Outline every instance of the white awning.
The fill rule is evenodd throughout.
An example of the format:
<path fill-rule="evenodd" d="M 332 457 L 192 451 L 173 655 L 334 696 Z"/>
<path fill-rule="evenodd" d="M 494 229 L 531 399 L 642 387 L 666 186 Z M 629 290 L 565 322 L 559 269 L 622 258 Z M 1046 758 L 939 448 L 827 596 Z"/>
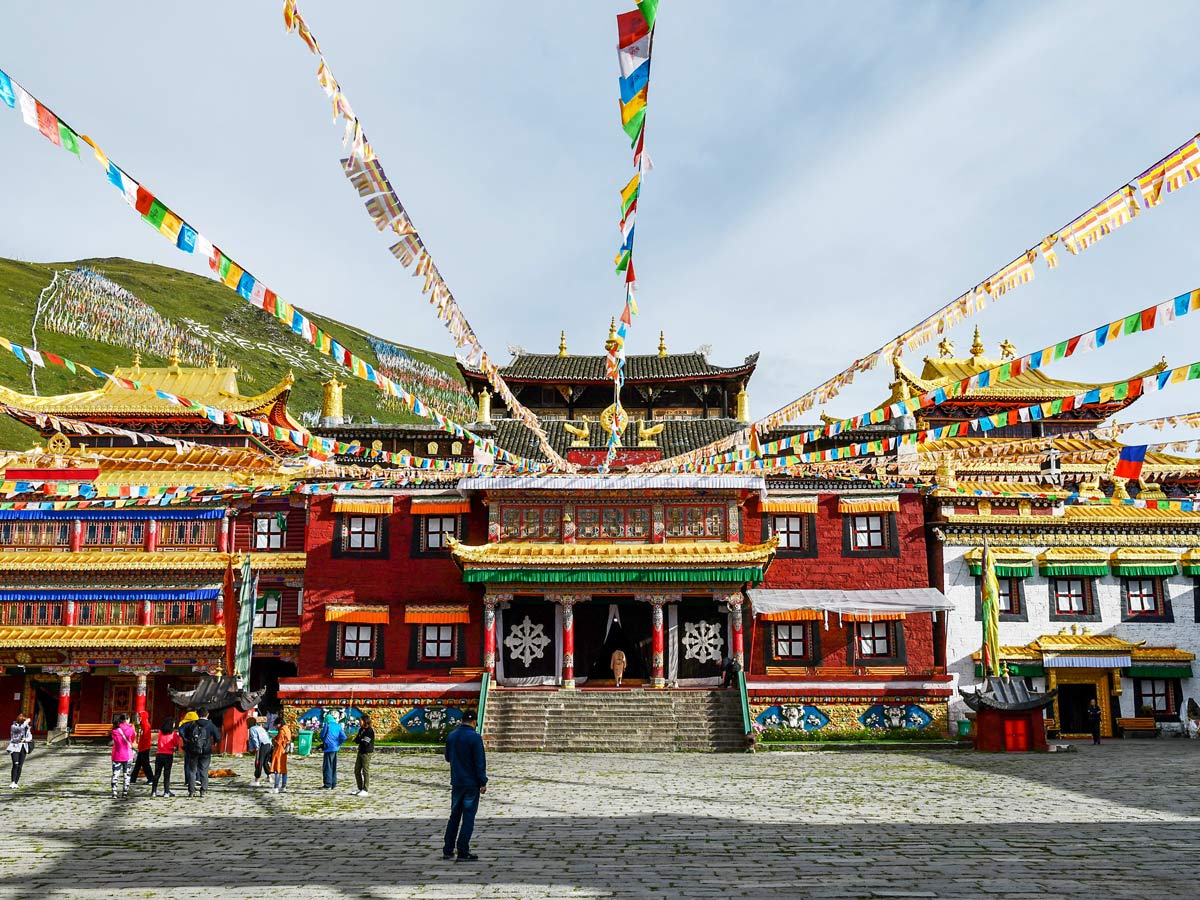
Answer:
<path fill-rule="evenodd" d="M 1043 663 L 1044 667 L 1061 668 L 1102 668 L 1106 669 L 1127 668 L 1132 665 L 1131 656 L 1127 654 L 1123 655 L 1107 655 L 1103 656 L 1050 653 L 1043 653 Z"/>
<path fill-rule="evenodd" d="M 814 589 L 751 589 L 747 591 L 755 615 L 777 615 L 781 618 L 788 613 L 799 610 L 810 610 L 869 620 L 873 618 L 899 618 L 906 614 L 929 613 L 952 609 L 952 603 L 942 592 L 934 588 L 889 589 L 850 591 Z"/>
<path fill-rule="evenodd" d="M 670 490 L 678 489 L 693 490 L 738 489 L 758 491 L 765 496 L 766 482 L 763 476 L 735 475 L 648 474 L 644 475 L 529 475 L 474 477 L 461 479 L 456 487 L 464 494 L 471 491 L 531 490 L 604 491 Z"/>

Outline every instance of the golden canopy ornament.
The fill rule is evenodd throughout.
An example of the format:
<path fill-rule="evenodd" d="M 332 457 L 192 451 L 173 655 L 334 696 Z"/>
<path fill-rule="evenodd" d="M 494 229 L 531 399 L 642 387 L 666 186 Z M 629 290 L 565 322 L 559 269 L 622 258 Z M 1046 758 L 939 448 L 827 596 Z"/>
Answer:
<path fill-rule="evenodd" d="M 600 421 L 601 428 L 611 436 L 615 436 L 615 444 L 621 446 L 622 436 L 629 423 L 628 413 L 618 404 L 614 403 L 601 412 Z"/>

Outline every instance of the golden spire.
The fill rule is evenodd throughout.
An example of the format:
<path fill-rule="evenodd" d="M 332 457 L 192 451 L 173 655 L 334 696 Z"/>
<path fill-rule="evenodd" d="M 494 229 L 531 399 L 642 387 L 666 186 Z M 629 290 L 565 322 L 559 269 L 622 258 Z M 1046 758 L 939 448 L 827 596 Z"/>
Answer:
<path fill-rule="evenodd" d="M 489 389 L 485 386 L 480 391 L 478 395 L 478 402 L 476 424 L 485 425 L 491 425 L 491 403 L 492 395 Z"/>
<path fill-rule="evenodd" d="M 133 362 L 133 369 L 135 372 L 139 372 L 141 367 L 141 354 L 139 349 L 135 354 Z"/>
<path fill-rule="evenodd" d="M 1012 342 L 1006 339 L 1000 344 L 1001 359 L 1011 359 L 1015 358 L 1016 352 L 1016 347 Z"/>
<path fill-rule="evenodd" d="M 664 358 L 668 355 L 667 348 L 665 341 L 665 332 L 660 330 L 660 339 L 658 347 L 658 355 L 660 358 Z"/>
<path fill-rule="evenodd" d="M 949 358 L 953 356 L 953 352 L 954 346 L 952 341 L 946 336 L 938 345 L 939 356 L 942 358 Z"/>
<path fill-rule="evenodd" d="M 736 418 L 738 422 L 750 422 L 749 401 L 749 396 L 746 387 L 746 383 L 743 382 L 736 397 Z"/>
<path fill-rule="evenodd" d="M 613 351 L 618 347 L 616 321 L 614 316 L 610 323 L 610 329 L 608 337 L 605 343 L 605 350 L 611 352 Z"/>
<path fill-rule="evenodd" d="M 178 338 L 176 338 L 173 344 L 169 361 L 169 366 L 173 369 L 178 370 L 180 363 L 180 342 Z"/>
<path fill-rule="evenodd" d="M 985 347 L 982 343 L 981 339 L 979 326 L 976 326 L 974 331 L 973 342 L 970 351 L 973 357 L 982 357 L 985 351 Z"/>
<path fill-rule="evenodd" d="M 210 348 L 209 352 L 208 361 L 209 368 L 214 370 L 218 368 L 218 360 L 215 348 Z"/>
<path fill-rule="evenodd" d="M 321 414 L 321 419 L 342 419 L 344 415 L 342 390 L 346 386 L 335 376 L 323 384 L 324 389 Z"/>
<path fill-rule="evenodd" d="M 567 343 L 565 335 L 565 330 L 560 332 L 560 343 L 558 349 L 558 357 L 563 358 L 568 357 L 568 352 Z"/>

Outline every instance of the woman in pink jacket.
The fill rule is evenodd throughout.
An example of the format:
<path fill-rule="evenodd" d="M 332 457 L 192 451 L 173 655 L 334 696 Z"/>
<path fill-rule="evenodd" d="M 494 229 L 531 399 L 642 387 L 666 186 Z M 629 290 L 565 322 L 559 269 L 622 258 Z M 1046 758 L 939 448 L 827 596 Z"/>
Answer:
<path fill-rule="evenodd" d="M 112 735 L 112 771 L 111 786 L 113 799 L 118 798 L 118 782 L 121 786 L 120 795 L 121 799 L 127 799 L 133 762 L 136 756 L 136 732 L 125 713 L 114 717 Z"/>

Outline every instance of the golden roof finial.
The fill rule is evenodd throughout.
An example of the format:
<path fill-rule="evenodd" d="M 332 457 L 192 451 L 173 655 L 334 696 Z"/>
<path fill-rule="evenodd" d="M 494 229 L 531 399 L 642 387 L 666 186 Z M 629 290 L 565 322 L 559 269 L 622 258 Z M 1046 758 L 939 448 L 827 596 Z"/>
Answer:
<path fill-rule="evenodd" d="M 979 326 L 976 326 L 974 331 L 973 342 L 970 351 L 973 357 L 982 357 L 985 351 L 985 347 L 982 343 Z"/>
<path fill-rule="evenodd" d="M 141 354 L 139 349 L 135 354 L 133 362 L 133 369 L 136 371 L 140 370 L 141 366 Z"/>
<path fill-rule="evenodd" d="M 180 363 L 180 352 L 181 348 L 179 339 L 177 337 L 173 343 L 169 360 L 169 366 L 178 370 Z"/>
<path fill-rule="evenodd" d="M 658 356 L 661 358 L 665 358 L 668 354 L 667 347 L 665 341 L 665 331 L 660 331 L 660 339 L 658 347 Z"/>
<path fill-rule="evenodd" d="M 618 345 L 616 323 L 615 317 L 611 319 L 608 337 L 605 343 L 605 349 L 610 352 L 614 351 Z"/>
<path fill-rule="evenodd" d="M 340 419 L 344 417 L 342 392 L 345 385 L 335 375 L 328 381 L 322 384 L 324 388 L 321 415 L 321 419 L 333 418 Z"/>
<path fill-rule="evenodd" d="M 1011 359 L 1015 358 L 1016 352 L 1016 347 L 1012 342 L 1006 339 L 1000 344 L 1001 359 Z"/>
<path fill-rule="evenodd" d="M 560 343 L 558 349 L 558 357 L 563 358 L 568 357 L 568 352 L 567 343 L 565 335 L 565 330 L 560 332 Z"/>
<path fill-rule="evenodd" d="M 208 362 L 209 368 L 214 370 L 218 368 L 218 360 L 215 348 L 210 348 L 208 358 Z"/>
<path fill-rule="evenodd" d="M 942 358 L 949 358 L 953 356 L 953 352 L 954 346 L 952 341 L 946 336 L 938 345 L 939 356 Z"/>

